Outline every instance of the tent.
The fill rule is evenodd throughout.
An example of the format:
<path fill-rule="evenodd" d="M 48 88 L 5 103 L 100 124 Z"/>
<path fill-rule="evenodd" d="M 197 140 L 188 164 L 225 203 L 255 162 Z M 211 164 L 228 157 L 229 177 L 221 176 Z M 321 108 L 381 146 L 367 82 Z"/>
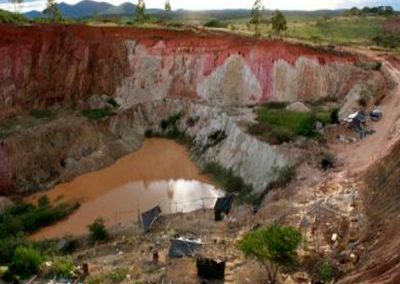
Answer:
<path fill-rule="evenodd" d="M 169 257 L 172 258 L 180 258 L 185 256 L 189 256 L 194 257 L 198 250 L 202 247 L 202 243 L 200 239 L 194 239 L 178 238 L 176 239 L 171 239 L 171 243 L 169 251 Z"/>
<path fill-rule="evenodd" d="M 152 209 L 146 212 L 142 213 L 142 218 L 144 230 L 145 232 L 149 232 L 150 231 L 153 224 L 157 218 L 158 218 L 161 213 L 161 208 L 158 206 L 157 206 Z"/>
<path fill-rule="evenodd" d="M 222 219 L 222 215 L 221 214 L 223 213 L 227 215 L 230 211 L 231 210 L 234 199 L 234 195 L 232 194 L 228 194 L 223 197 L 219 198 L 218 198 L 214 207 L 215 217 L 215 221 L 219 221 Z"/>
<path fill-rule="evenodd" d="M 197 269 L 199 277 L 204 279 L 211 280 L 224 280 L 225 276 L 225 262 L 217 260 L 214 260 L 206 258 L 198 258 L 196 262 Z"/>

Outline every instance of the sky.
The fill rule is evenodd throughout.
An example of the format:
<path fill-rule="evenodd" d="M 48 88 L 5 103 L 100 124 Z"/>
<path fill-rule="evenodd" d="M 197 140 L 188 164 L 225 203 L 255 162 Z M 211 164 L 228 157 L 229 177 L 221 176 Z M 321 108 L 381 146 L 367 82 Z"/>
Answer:
<path fill-rule="evenodd" d="M 296 10 L 307 10 L 330 9 L 349 8 L 355 6 L 361 7 L 368 6 L 372 6 L 391 5 L 400 11 L 400 0 L 317 0 L 264 0 L 264 4 L 267 9 Z M 255 0 L 174 0 L 170 0 L 173 9 L 199 10 L 216 9 L 225 9 L 250 8 Z M 25 1 L 21 8 L 22 12 L 33 10 L 43 10 L 46 0 L 25 0 Z M 165 1 L 163 0 L 145 0 L 147 8 L 163 8 Z M 0 9 L 14 10 L 14 6 L 8 2 L 10 0 L 0 0 Z M 102 1 L 117 5 L 130 0 L 95 0 L 98 1 Z M 79 2 L 81 0 L 57 0 L 57 2 L 65 2 L 71 4 Z M 138 0 L 131 0 L 134 4 Z"/>

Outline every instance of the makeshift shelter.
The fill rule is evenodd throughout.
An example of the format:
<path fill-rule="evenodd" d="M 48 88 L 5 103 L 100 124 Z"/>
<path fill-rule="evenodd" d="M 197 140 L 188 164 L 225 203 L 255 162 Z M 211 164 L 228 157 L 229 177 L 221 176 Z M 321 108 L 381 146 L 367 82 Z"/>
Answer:
<path fill-rule="evenodd" d="M 142 215 L 142 219 L 144 231 L 146 233 L 150 231 L 153 224 L 159 216 L 161 213 L 161 208 L 158 206 L 150 210 L 141 214 Z"/>
<path fill-rule="evenodd" d="M 179 258 L 183 257 L 188 256 L 194 257 L 199 249 L 202 247 L 202 243 L 200 239 L 191 239 L 181 238 L 183 237 L 175 239 L 171 239 L 171 242 L 169 250 L 169 254 L 168 254 L 170 258 Z"/>
<path fill-rule="evenodd" d="M 215 217 L 215 221 L 219 221 L 222 220 L 222 213 L 226 214 L 227 216 L 230 212 L 234 199 L 234 195 L 232 194 L 228 194 L 223 197 L 219 198 L 218 198 L 215 204 L 214 209 Z"/>
<path fill-rule="evenodd" d="M 203 279 L 212 280 L 224 280 L 225 276 L 225 263 L 224 261 L 214 260 L 206 258 L 198 258 L 196 261 L 197 270 L 198 272 L 198 276 Z"/>
<path fill-rule="evenodd" d="M 360 139 L 361 139 L 365 138 L 367 134 L 366 129 L 366 125 L 367 119 L 366 114 L 362 111 L 358 111 L 360 112 L 356 112 L 348 116 L 348 118 L 344 120 L 347 122 L 348 122 L 350 127 L 360 135 Z"/>

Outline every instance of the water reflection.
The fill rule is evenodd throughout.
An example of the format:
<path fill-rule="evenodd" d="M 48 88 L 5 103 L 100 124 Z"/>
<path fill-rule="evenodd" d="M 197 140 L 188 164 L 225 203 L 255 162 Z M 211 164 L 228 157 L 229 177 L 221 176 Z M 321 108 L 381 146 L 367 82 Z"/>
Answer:
<path fill-rule="evenodd" d="M 79 199 L 83 201 L 81 207 L 66 220 L 44 229 L 33 236 L 34 239 L 61 237 L 67 234 L 79 235 L 87 233 L 87 225 L 93 222 L 96 218 L 101 217 L 105 219 L 108 226 L 117 223 L 136 222 L 140 213 L 159 205 L 164 213 L 189 212 L 205 207 L 210 209 L 214 205 L 216 198 L 223 194 L 210 184 L 208 178 L 201 173 L 191 160 L 185 147 L 172 141 L 164 139 L 151 139 L 145 142 L 141 150 L 121 159 L 108 168 L 81 176 L 68 183 L 59 185 L 45 194 L 54 202 L 61 196 L 63 201 Z M 44 194 L 38 194 L 29 199 L 34 201 Z"/>

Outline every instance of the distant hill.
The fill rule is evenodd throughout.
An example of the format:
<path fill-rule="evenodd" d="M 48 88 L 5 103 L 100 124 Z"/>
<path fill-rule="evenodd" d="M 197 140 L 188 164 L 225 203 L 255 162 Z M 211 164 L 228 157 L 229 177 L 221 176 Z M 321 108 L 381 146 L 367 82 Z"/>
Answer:
<path fill-rule="evenodd" d="M 60 11 L 62 15 L 66 18 L 81 18 L 88 17 L 92 16 L 96 14 L 99 14 L 113 7 L 113 5 L 106 2 L 97 2 L 88 0 L 84 0 L 74 5 L 70 5 L 63 2 L 59 4 L 58 5 Z"/>
<path fill-rule="evenodd" d="M 135 14 L 135 5 L 129 2 L 124 3 L 116 6 L 106 2 L 98 2 L 90 0 L 84 0 L 73 5 L 62 2 L 58 5 L 59 8 L 63 17 L 76 19 L 83 18 L 92 17 L 96 15 L 109 16 L 115 16 L 120 15 L 131 16 Z M 181 9 L 172 12 L 170 17 L 177 19 L 196 17 L 218 18 L 220 20 L 240 18 L 249 17 L 249 9 L 204 10 L 206 11 L 190 11 Z M 320 10 L 318 11 L 283 11 L 288 16 L 305 16 L 309 17 L 332 16 L 336 16 L 341 14 L 346 10 Z M 41 17 L 43 13 L 36 11 L 31 11 L 24 14 L 27 18 L 34 18 Z M 148 14 L 156 15 L 164 12 L 162 9 L 147 9 Z M 264 12 L 267 15 L 271 15 L 272 11 L 268 10 Z"/>
<path fill-rule="evenodd" d="M 61 13 L 63 17 L 68 18 L 76 19 L 90 17 L 97 15 L 113 15 L 130 13 L 133 14 L 135 7 L 133 4 L 127 3 L 122 4 L 118 6 L 115 6 L 109 3 L 105 2 L 99 2 L 88 0 L 84 0 L 73 5 L 68 4 L 63 2 L 57 4 Z M 31 11 L 23 14 L 29 18 L 36 18 L 41 17 L 44 15 L 38 11 Z M 127 11 L 131 10 L 131 12 Z"/>
<path fill-rule="evenodd" d="M 135 11 L 135 7 L 137 7 L 131 3 L 127 3 L 124 3 L 118 6 L 113 6 L 106 10 L 101 12 L 100 14 L 103 15 L 133 15 Z"/>

